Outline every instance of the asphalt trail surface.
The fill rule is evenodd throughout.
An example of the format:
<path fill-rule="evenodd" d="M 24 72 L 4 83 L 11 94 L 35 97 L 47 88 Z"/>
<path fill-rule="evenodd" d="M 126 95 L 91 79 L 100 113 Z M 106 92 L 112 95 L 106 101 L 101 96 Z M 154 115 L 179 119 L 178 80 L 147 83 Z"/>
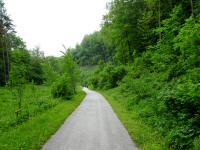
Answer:
<path fill-rule="evenodd" d="M 122 124 L 113 111 L 111 107 L 102 95 L 96 92 L 90 90 L 86 88 L 82 89 L 87 93 L 87 95 L 81 104 L 72 114 L 65 122 L 61 127 L 49 140 L 42 148 L 44 150 L 136 150 L 138 149 L 132 141 L 127 131 Z"/>

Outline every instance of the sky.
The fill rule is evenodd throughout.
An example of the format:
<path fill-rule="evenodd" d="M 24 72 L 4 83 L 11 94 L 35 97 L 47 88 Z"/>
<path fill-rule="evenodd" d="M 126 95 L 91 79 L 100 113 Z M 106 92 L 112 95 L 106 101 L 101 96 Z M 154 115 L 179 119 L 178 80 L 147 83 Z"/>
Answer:
<path fill-rule="evenodd" d="M 59 52 L 64 50 L 62 46 L 63 44 L 67 47 L 75 47 L 76 44 L 81 42 L 84 36 L 100 29 L 100 25 L 102 22 L 103 15 L 106 14 L 106 4 L 109 0 L 4 0 L 5 6 L 9 15 L 13 21 L 18 36 L 20 36 L 25 41 L 28 48 L 31 49 L 37 46 L 39 46 L 46 56 L 58 56 L 63 55 Z"/>

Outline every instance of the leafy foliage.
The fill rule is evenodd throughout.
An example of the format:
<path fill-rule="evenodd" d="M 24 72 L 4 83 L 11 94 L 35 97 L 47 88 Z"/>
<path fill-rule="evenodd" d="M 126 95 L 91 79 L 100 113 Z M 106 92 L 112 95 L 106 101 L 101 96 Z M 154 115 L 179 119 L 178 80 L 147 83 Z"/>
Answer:
<path fill-rule="evenodd" d="M 29 82 L 34 81 L 34 83 L 38 84 L 42 84 L 43 83 L 45 79 L 44 78 L 44 72 L 42 66 L 43 61 L 44 59 L 44 55 L 42 51 L 40 51 L 39 47 L 36 47 L 36 48 L 30 51 L 31 58 L 30 59 L 30 64 L 29 69 L 28 80 L 31 81 Z"/>
<path fill-rule="evenodd" d="M 90 80 L 89 82 L 94 86 L 92 87 L 98 88 L 96 87 L 103 88 L 113 88 L 117 86 L 119 81 L 121 81 L 126 74 L 126 68 L 123 66 L 115 66 L 111 64 L 108 64 L 108 65 L 100 67 L 97 71 L 94 72 L 93 76 Z"/>
<path fill-rule="evenodd" d="M 102 37 L 102 36 L 101 32 L 94 32 L 93 34 L 87 35 L 84 37 L 80 45 L 77 45 L 75 49 L 72 49 L 72 53 L 75 58 L 80 65 L 97 65 L 101 59 L 102 60 L 105 62 L 107 62 L 110 56 L 110 52 L 107 45 Z"/>
<path fill-rule="evenodd" d="M 166 138 L 166 147 L 169 149 L 199 149 L 200 123 L 200 89 L 199 85 L 200 79 L 200 12 L 200 4 L 198 0 L 114 0 L 107 4 L 109 12 L 104 16 L 101 30 L 85 36 L 80 44 L 78 44 L 75 48 L 67 49 L 62 58 L 45 58 L 42 53 L 38 48 L 28 52 L 22 39 L 15 35 L 11 19 L 7 14 L 2 1 L 0 0 L 0 40 L 0 85 L 4 85 L 8 82 L 23 89 L 24 83 L 29 82 L 33 82 L 39 84 L 46 83 L 50 84 L 54 82 L 52 89 L 52 93 L 54 97 L 58 97 L 71 98 L 76 92 L 76 87 L 80 73 L 76 61 L 82 66 L 86 66 L 98 65 L 98 68 L 90 74 L 82 72 L 82 84 L 91 86 L 100 89 L 115 89 L 121 96 L 120 104 L 125 106 L 126 111 L 131 111 L 134 109 L 142 120 L 156 130 Z M 22 91 L 18 89 L 18 93 L 22 96 Z"/>
<path fill-rule="evenodd" d="M 56 81 L 52 86 L 52 94 L 55 98 L 64 97 L 62 98 L 70 99 L 74 93 L 72 85 L 70 83 L 70 77 L 65 74 L 66 75 L 64 75 L 57 80 Z"/>
<path fill-rule="evenodd" d="M 78 67 L 75 62 L 71 53 L 70 49 L 68 49 L 64 56 L 62 60 L 62 69 L 63 75 L 57 79 L 54 83 L 52 87 L 52 93 L 54 97 L 61 97 L 69 99 L 76 93 L 76 89 L 79 75 L 79 71 Z"/>
<path fill-rule="evenodd" d="M 112 52 L 107 63 L 102 59 L 101 63 L 96 71 L 90 75 L 90 79 L 86 81 L 94 88 L 107 89 L 115 89 L 121 96 L 121 100 L 120 104 L 125 105 L 127 111 L 136 111 L 145 123 L 149 124 L 166 138 L 166 146 L 170 149 L 191 149 L 199 147 L 198 138 L 200 134 L 199 126 L 200 118 L 200 105 L 199 101 L 200 95 L 200 90 L 199 85 L 200 79 L 199 74 L 200 64 L 199 60 L 200 54 L 200 42 L 199 1 L 187 0 L 189 1 L 181 0 L 143 0 L 115 0 L 108 4 L 109 13 L 104 16 L 104 20 L 100 34 L 105 43 L 111 48 Z M 85 57 L 85 53 L 79 48 L 80 58 L 78 55 L 76 60 Z M 86 45 L 85 48 L 89 48 L 90 45 Z M 93 57 L 94 51 L 90 57 Z M 93 65 L 91 63 L 86 65 Z"/>

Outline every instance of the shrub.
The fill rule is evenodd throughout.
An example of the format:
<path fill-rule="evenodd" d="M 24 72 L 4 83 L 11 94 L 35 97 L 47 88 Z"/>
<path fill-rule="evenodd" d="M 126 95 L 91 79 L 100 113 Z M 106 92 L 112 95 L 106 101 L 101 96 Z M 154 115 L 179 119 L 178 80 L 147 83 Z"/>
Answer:
<path fill-rule="evenodd" d="M 200 83 L 200 75 L 199 77 L 200 73 L 200 68 L 194 68 L 189 70 L 188 70 L 186 75 L 186 79 L 192 81 L 194 83 Z"/>
<path fill-rule="evenodd" d="M 122 80 L 127 73 L 127 72 L 124 66 L 122 65 L 115 67 L 112 71 L 111 69 L 111 73 L 109 77 L 110 77 L 110 81 L 109 79 L 110 83 L 111 88 L 112 87 L 116 87 L 118 84 L 118 82 Z"/>
<path fill-rule="evenodd" d="M 194 129 L 193 129 L 189 126 L 180 126 L 182 127 L 178 127 L 174 129 L 170 132 L 169 137 L 168 135 L 169 145 L 170 149 L 174 149 L 178 150 L 189 149 L 192 145 L 193 137 L 195 133 Z"/>
<path fill-rule="evenodd" d="M 194 140 L 194 150 L 199 150 L 200 148 L 200 137 Z"/>
<path fill-rule="evenodd" d="M 169 146 L 173 148 L 174 149 L 187 149 L 192 146 L 193 139 L 198 136 L 200 135 L 199 127 L 200 123 L 200 117 L 199 119 L 200 111 L 200 100 L 199 102 L 200 96 L 200 86 L 199 84 L 195 84 L 190 81 L 185 80 L 183 81 L 178 81 L 180 82 L 173 85 L 175 87 L 168 87 L 168 89 L 164 90 L 163 91 L 163 95 L 161 99 L 165 104 L 167 108 L 167 113 L 172 117 L 175 122 L 174 123 L 174 127 L 171 131 L 168 138 L 169 138 Z"/>
<path fill-rule="evenodd" d="M 99 80 L 97 76 L 96 77 L 94 73 L 94 77 L 93 75 L 89 80 L 89 82 L 93 87 L 94 88 L 98 88 L 98 86 Z"/>
<path fill-rule="evenodd" d="M 99 88 L 103 88 L 107 89 L 116 87 L 118 84 L 124 77 L 127 73 L 127 71 L 125 67 L 126 66 L 121 65 L 117 66 L 115 66 L 110 63 L 103 67 L 100 67 L 93 75 L 90 80 L 90 82 L 93 86 L 94 88 L 99 87 Z"/>
<path fill-rule="evenodd" d="M 51 90 L 53 97 L 57 98 L 61 97 L 63 98 L 70 99 L 72 97 L 74 93 L 73 88 L 70 84 L 70 77 L 69 79 L 68 75 L 64 74 L 66 75 L 61 76 L 57 81 L 53 83 L 52 88 L 52 92 Z"/>

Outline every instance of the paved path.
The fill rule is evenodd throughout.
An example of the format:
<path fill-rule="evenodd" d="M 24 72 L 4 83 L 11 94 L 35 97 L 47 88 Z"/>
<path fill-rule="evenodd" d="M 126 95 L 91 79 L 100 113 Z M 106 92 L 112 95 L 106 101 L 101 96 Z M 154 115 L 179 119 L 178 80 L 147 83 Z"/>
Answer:
<path fill-rule="evenodd" d="M 115 114 L 110 106 L 103 96 L 96 92 L 83 88 L 87 95 L 84 100 L 74 113 L 69 117 L 55 135 L 51 137 L 51 139 L 44 145 L 43 150 L 137 150 L 136 146 L 133 143 L 128 133 Z"/>

